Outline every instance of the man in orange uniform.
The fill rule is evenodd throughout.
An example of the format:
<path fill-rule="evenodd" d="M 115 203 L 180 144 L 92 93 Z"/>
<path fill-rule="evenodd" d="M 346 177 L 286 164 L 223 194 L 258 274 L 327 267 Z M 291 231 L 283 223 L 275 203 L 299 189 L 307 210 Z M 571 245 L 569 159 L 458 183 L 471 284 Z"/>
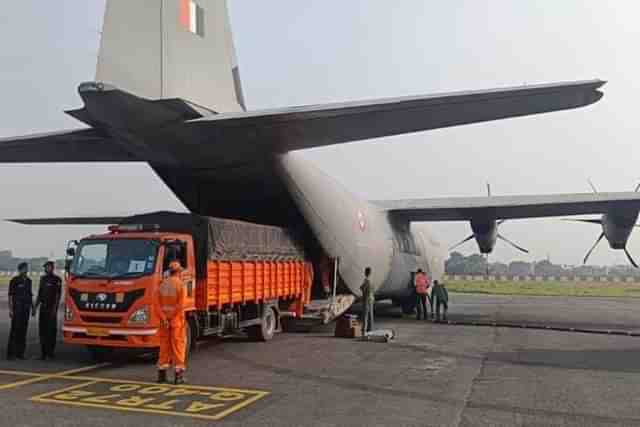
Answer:
<path fill-rule="evenodd" d="M 158 362 L 158 383 L 167 383 L 167 370 L 172 363 L 175 368 L 175 384 L 184 384 L 184 379 L 183 375 L 186 368 L 185 362 L 186 356 L 186 324 L 184 310 L 184 283 L 181 277 L 182 268 L 178 260 L 172 260 L 169 265 L 169 276 L 165 278 L 157 290 L 155 300 L 155 308 L 161 320 L 161 325 L 158 335 L 160 339 L 160 346 Z"/>

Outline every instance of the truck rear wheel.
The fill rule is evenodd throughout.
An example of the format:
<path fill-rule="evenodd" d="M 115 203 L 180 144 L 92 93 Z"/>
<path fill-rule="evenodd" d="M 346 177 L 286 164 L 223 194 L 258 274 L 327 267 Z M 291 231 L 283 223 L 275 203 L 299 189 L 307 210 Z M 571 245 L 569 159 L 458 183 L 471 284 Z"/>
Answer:
<path fill-rule="evenodd" d="M 276 329 L 277 325 L 277 315 L 275 311 L 272 307 L 269 307 L 263 311 L 260 325 L 256 325 L 252 326 L 248 329 L 249 336 L 254 340 L 264 341 L 265 342 L 271 340 L 275 334 Z"/>

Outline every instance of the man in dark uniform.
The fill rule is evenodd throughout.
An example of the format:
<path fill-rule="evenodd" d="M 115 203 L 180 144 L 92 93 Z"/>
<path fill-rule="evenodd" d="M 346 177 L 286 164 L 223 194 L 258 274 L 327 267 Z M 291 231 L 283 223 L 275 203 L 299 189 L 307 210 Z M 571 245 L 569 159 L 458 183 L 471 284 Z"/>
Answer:
<path fill-rule="evenodd" d="M 11 319 L 11 326 L 7 351 L 7 359 L 10 360 L 17 358 L 23 360 L 26 346 L 26 338 L 28 327 L 29 317 L 33 310 L 32 283 L 27 274 L 28 268 L 27 263 L 23 262 L 18 265 L 19 275 L 11 279 L 9 286 L 9 312 Z"/>
<path fill-rule="evenodd" d="M 54 274 L 54 264 L 51 260 L 44 264 L 45 275 L 41 277 L 34 311 L 40 307 L 39 316 L 39 332 L 41 347 L 41 360 L 51 359 L 54 358 L 54 354 L 57 336 L 57 314 L 61 297 L 62 285 L 62 281 L 60 277 Z"/>
<path fill-rule="evenodd" d="M 371 331 L 373 329 L 374 317 L 374 307 L 375 299 L 373 290 L 370 282 L 371 268 L 367 266 L 364 271 L 365 278 L 360 288 L 362 292 L 363 306 L 362 336 L 365 337 L 366 333 Z"/>
<path fill-rule="evenodd" d="M 438 280 L 435 280 L 433 285 L 432 298 L 435 297 L 436 301 L 436 320 L 439 321 L 441 320 L 440 315 L 440 311 L 441 305 L 444 309 L 443 320 L 447 322 L 448 300 L 448 292 L 444 284 L 445 283 L 439 283 Z"/>

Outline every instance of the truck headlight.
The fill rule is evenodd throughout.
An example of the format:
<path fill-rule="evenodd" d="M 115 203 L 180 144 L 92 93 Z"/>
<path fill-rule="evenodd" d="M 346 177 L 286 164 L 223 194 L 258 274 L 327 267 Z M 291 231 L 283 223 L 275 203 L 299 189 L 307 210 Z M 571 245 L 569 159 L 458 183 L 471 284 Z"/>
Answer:
<path fill-rule="evenodd" d="M 65 321 L 72 321 L 74 317 L 74 314 L 67 304 L 65 304 L 65 311 L 64 309 L 65 314 L 64 319 L 65 317 Z"/>
<path fill-rule="evenodd" d="M 129 323 L 136 324 L 144 324 L 148 323 L 149 319 L 149 306 L 145 306 L 133 312 L 129 319 Z"/>

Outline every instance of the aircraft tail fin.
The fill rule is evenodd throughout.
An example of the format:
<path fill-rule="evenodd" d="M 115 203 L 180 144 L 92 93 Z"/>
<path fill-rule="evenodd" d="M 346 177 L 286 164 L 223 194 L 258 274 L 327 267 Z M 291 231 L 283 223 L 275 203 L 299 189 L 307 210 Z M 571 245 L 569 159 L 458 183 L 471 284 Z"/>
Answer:
<path fill-rule="evenodd" d="M 217 112 L 233 112 L 245 109 L 236 56 L 231 31 L 226 0 L 107 0 L 95 80 L 109 83 L 119 88 L 148 99 L 179 98 L 200 105 Z"/>

